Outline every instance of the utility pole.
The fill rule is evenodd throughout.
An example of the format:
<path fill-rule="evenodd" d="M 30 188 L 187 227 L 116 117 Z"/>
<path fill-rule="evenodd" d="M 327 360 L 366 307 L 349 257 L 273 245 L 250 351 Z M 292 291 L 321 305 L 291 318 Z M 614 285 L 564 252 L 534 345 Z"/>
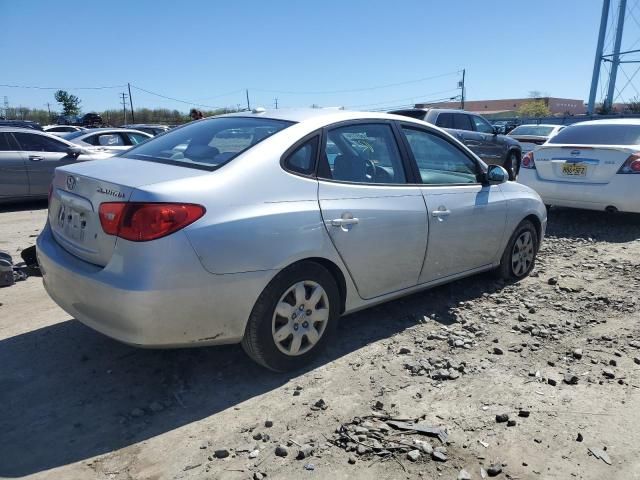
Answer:
<path fill-rule="evenodd" d="M 278 98 L 276 98 L 274 99 L 275 109 L 278 109 Z"/>
<path fill-rule="evenodd" d="M 588 115 L 592 115 L 594 112 L 595 100 L 597 92 L 597 87 L 600 74 L 604 44 L 610 6 L 610 0 L 603 0 L 603 4 L 601 18 L 599 33 L 594 63 L 591 86 L 587 110 Z"/>
<path fill-rule="evenodd" d="M 608 90 L 604 108 L 607 112 L 611 110 L 614 102 L 615 87 L 617 72 L 620 62 L 620 50 L 623 31 L 626 11 L 626 0 L 619 0 L 619 7 L 613 55 L 609 79 Z"/>
<path fill-rule="evenodd" d="M 465 79 L 466 69 L 463 69 L 462 74 L 462 81 L 460 82 L 461 94 L 461 110 L 464 110 L 465 100 Z"/>
<path fill-rule="evenodd" d="M 131 92 L 130 83 L 126 84 L 128 85 L 129 98 L 131 113 L 132 123 L 135 123 L 134 111 L 132 101 L 132 97 Z"/>
<path fill-rule="evenodd" d="M 247 106 L 247 110 L 251 111 L 251 109 L 250 105 L 248 89 L 246 89 L 246 96 Z"/>
<path fill-rule="evenodd" d="M 50 123 L 52 119 L 51 115 L 50 104 L 49 102 L 48 102 L 45 104 L 47 105 L 49 120 Z"/>
<path fill-rule="evenodd" d="M 127 94 L 123 92 L 121 94 L 121 98 L 122 98 L 121 102 L 123 106 L 123 125 L 127 123 L 127 114 L 126 103 Z"/>

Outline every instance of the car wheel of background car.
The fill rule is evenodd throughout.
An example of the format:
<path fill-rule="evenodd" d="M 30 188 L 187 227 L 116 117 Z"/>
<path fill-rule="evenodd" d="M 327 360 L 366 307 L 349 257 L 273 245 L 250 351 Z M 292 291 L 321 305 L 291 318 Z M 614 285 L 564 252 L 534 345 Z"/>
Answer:
<path fill-rule="evenodd" d="M 533 224 L 527 220 L 523 220 L 518 226 L 511 237 L 502 256 L 499 271 L 500 276 L 507 280 L 518 280 L 528 275 L 534 267 L 538 248 L 538 234 Z"/>
<path fill-rule="evenodd" d="M 518 154 L 514 151 L 510 151 L 507 156 L 507 159 L 504 165 L 506 170 L 509 172 L 509 180 L 514 181 L 516 180 L 519 172 L 520 166 L 520 162 Z"/>
<path fill-rule="evenodd" d="M 335 280 L 327 270 L 317 263 L 306 261 L 295 264 L 279 273 L 268 285 L 258 299 L 249 318 L 242 343 L 245 352 L 258 363 L 274 371 L 287 371 L 302 367 L 316 357 L 326 344 L 336 327 L 339 314 L 340 295 Z"/>

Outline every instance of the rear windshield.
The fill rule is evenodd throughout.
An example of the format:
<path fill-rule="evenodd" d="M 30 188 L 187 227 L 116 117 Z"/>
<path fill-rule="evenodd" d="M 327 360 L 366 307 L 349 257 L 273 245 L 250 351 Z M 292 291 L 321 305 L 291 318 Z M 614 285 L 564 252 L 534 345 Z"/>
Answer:
<path fill-rule="evenodd" d="M 575 124 L 564 129 L 547 142 L 551 144 L 576 144 L 611 145 L 636 145 L 640 144 L 640 125 L 609 124 L 593 125 L 585 125 Z"/>
<path fill-rule="evenodd" d="M 514 129 L 510 133 L 510 135 L 519 135 L 542 136 L 549 136 L 555 127 L 551 126 L 530 126 L 520 126 Z"/>
<path fill-rule="evenodd" d="M 128 158 L 187 166 L 208 170 L 214 170 L 220 167 L 259 142 L 292 124 L 292 122 L 263 118 L 231 117 L 219 117 L 194 122 L 168 132 L 122 154 Z"/>

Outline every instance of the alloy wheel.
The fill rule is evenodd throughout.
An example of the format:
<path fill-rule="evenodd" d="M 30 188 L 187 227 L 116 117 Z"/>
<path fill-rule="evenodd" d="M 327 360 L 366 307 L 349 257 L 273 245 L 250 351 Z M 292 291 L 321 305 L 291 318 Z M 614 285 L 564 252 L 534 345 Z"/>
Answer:
<path fill-rule="evenodd" d="M 518 277 L 525 275 L 530 269 L 535 257 L 533 236 L 530 231 L 523 231 L 518 237 L 514 244 L 512 252 L 512 272 Z"/>

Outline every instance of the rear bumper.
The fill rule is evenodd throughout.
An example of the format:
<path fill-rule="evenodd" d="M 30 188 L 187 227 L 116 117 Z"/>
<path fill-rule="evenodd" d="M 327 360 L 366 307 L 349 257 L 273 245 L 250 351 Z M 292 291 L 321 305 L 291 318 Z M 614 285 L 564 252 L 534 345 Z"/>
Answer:
<path fill-rule="evenodd" d="M 608 184 L 595 184 L 544 180 L 539 177 L 537 170 L 529 169 L 521 169 L 518 178 L 518 182 L 528 186 L 535 190 L 541 197 L 545 204 L 593 210 L 604 210 L 608 207 L 614 207 L 621 212 L 640 213 L 640 175 L 624 175 L 616 174 Z"/>
<path fill-rule="evenodd" d="M 210 274 L 204 270 L 182 232 L 151 242 L 140 244 L 120 240 L 109 263 L 103 268 L 86 262 L 70 254 L 56 242 L 48 224 L 37 239 L 38 260 L 42 269 L 44 286 L 53 300 L 68 313 L 88 326 L 108 336 L 125 343 L 144 347 L 178 347 L 236 343 L 241 341 L 253 304 L 273 275 L 270 271 L 220 275 Z"/>

